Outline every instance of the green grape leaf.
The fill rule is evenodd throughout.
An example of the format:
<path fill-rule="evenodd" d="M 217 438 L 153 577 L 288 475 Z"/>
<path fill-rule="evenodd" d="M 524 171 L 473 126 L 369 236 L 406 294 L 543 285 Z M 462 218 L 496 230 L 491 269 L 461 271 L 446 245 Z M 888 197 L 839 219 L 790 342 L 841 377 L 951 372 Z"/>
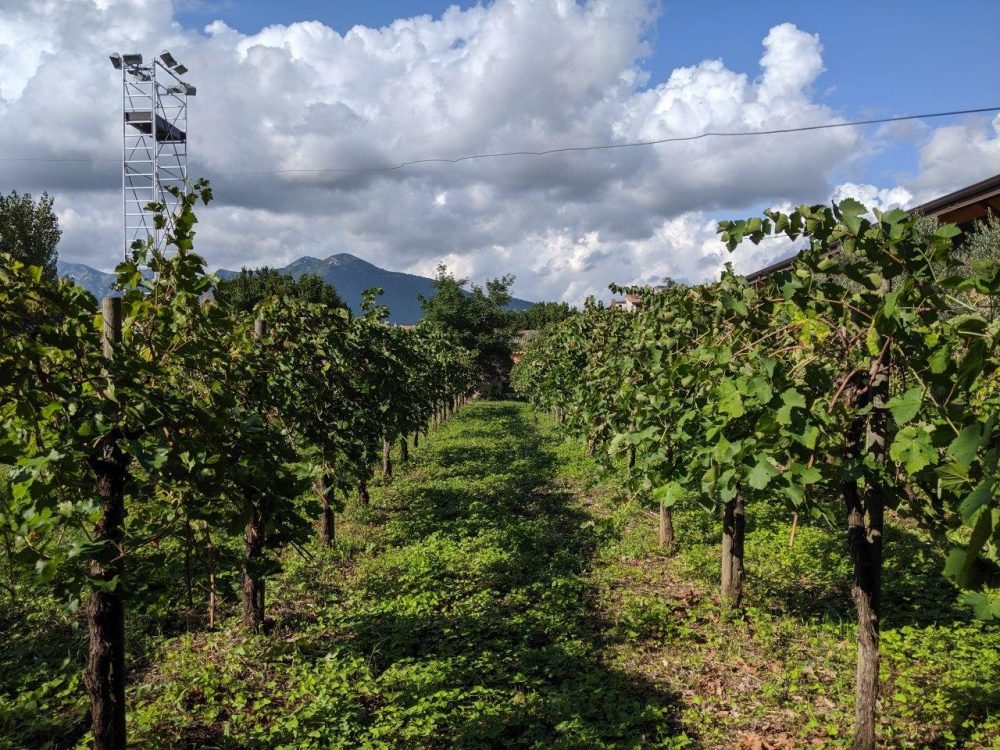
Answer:
<path fill-rule="evenodd" d="M 676 481 L 672 481 L 653 489 L 651 494 L 654 501 L 670 508 L 683 498 L 685 494 L 683 486 Z"/>
<path fill-rule="evenodd" d="M 931 442 L 930 436 L 926 431 L 915 426 L 911 425 L 899 431 L 893 441 L 889 451 L 890 457 L 895 461 L 902 464 L 908 473 L 914 474 L 936 461 L 938 455 Z"/>
<path fill-rule="evenodd" d="M 746 480 L 750 487 L 759 490 L 763 490 L 774 476 L 778 474 L 777 469 L 765 458 L 761 457 L 747 475 Z"/>
<path fill-rule="evenodd" d="M 919 413 L 922 402 L 924 392 L 922 387 L 914 387 L 889 399 L 886 403 L 886 407 L 891 413 L 896 424 L 901 426 L 912 420 Z"/>

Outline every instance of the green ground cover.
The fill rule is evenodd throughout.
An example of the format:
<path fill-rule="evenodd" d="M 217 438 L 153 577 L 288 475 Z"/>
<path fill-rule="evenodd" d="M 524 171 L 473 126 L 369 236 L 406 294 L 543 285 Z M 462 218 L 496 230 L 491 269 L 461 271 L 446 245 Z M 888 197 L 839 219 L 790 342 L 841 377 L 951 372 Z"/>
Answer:
<path fill-rule="evenodd" d="M 131 632 L 130 738 L 135 747 L 268 748 L 749 748 L 848 747 L 853 695 L 853 619 L 846 593 L 850 568 L 839 531 L 804 524 L 789 548 L 789 521 L 760 505 L 749 508 L 747 610 L 742 616 L 724 617 L 716 601 L 718 520 L 696 511 L 677 512 L 678 555 L 667 557 L 656 548 L 655 521 L 646 509 L 619 494 L 620 476 L 602 472 L 577 442 L 564 441 L 556 425 L 521 403 L 478 401 L 422 442 L 390 484 L 374 488 L 371 507 L 350 504 L 339 521 L 335 548 L 306 558 L 291 553 L 269 588 L 272 620 L 267 635 L 247 637 L 233 617 L 212 633 L 195 627 L 184 633 L 161 627 L 153 610 Z M 887 748 L 1000 747 L 1000 627 L 973 621 L 955 601 L 955 591 L 938 575 L 941 560 L 919 534 L 897 526 L 887 541 L 886 593 L 892 603 L 883 641 L 883 701 L 879 731 Z M 86 707 L 77 676 L 86 638 L 75 618 L 44 598 L 0 616 L 0 747 L 85 747 Z"/>

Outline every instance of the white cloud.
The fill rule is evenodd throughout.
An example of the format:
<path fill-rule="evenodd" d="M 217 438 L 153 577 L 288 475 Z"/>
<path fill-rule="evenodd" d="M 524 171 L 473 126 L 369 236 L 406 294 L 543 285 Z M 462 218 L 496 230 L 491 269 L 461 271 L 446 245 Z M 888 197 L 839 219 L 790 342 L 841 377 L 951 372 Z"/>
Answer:
<path fill-rule="evenodd" d="M 672 71 L 666 81 L 650 88 L 643 62 L 654 11 L 648 0 L 510 0 L 396 21 L 380 30 L 358 26 L 342 34 L 318 22 L 273 25 L 247 36 L 216 20 L 201 32 L 179 27 L 168 0 L 51 0 L 4 5 L 0 10 L 0 118 L 4 125 L 0 155 L 98 159 L 93 164 L 1 162 L 0 188 L 54 193 L 63 223 L 62 257 L 108 269 L 119 257 L 120 89 L 106 55 L 113 50 L 155 52 L 167 47 L 189 67 L 200 92 L 191 107 L 192 175 L 212 178 L 220 201 L 200 211 L 198 248 L 214 266 L 279 265 L 300 256 L 350 252 L 388 268 L 429 274 L 440 260 L 473 279 L 514 271 L 518 296 L 579 301 L 591 292 L 607 297 L 607 283 L 707 278 L 730 258 L 714 236 L 715 216 L 755 214 L 762 206 L 824 200 L 835 194 L 866 196 L 880 205 L 903 201 L 995 165 L 1000 139 L 980 122 L 936 129 L 923 135 L 921 173 L 899 188 L 843 182 L 871 149 L 859 130 L 849 128 L 756 138 L 712 138 L 646 148 L 423 165 L 378 174 L 310 173 L 252 176 L 255 171 L 389 166 L 408 159 L 689 136 L 706 131 L 754 130 L 843 121 L 813 90 L 823 68 L 821 39 L 788 23 L 773 27 L 764 39 L 759 70 L 736 71 L 713 59 Z M 741 250 L 733 259 L 744 271 L 775 258 L 782 247 Z"/>
<path fill-rule="evenodd" d="M 931 131 L 920 151 L 920 170 L 917 176 L 905 183 L 918 197 L 918 202 L 923 202 L 945 193 L 986 178 L 1000 172 L 1000 114 L 990 121 L 982 117 L 975 118 L 962 123 L 940 127 Z"/>
<path fill-rule="evenodd" d="M 900 186 L 880 189 L 874 185 L 866 184 L 859 184 L 847 182 L 836 186 L 831 199 L 837 203 L 848 198 L 853 198 L 857 200 L 869 209 L 888 210 L 894 208 L 910 208 L 914 203 L 913 194 L 905 188 Z"/>

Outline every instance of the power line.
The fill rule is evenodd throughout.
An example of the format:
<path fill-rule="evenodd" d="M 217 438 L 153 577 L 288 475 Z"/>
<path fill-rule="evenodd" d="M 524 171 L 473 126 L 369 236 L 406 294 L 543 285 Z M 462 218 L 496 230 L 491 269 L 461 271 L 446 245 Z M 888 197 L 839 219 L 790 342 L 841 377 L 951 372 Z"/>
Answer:
<path fill-rule="evenodd" d="M 533 156 L 538 157 L 561 153 L 574 153 L 644 147 L 679 142 L 687 142 L 710 138 L 751 137 L 813 131 L 947 117 L 952 116 L 987 113 L 1000 111 L 1000 106 L 989 107 L 831 123 L 753 131 L 710 131 L 688 136 L 677 136 L 644 141 L 551 148 L 537 151 L 525 150 L 482 153 L 449 158 L 441 157 L 415 159 L 384 167 L 284 169 L 229 173 L 218 173 L 217 177 L 227 177 L 298 173 L 331 173 L 358 174 L 397 171 L 409 166 L 424 164 L 453 164 L 466 161 L 521 156 Z M 105 158 L 0 157 L 1 162 L 15 162 L 87 163 L 121 161 L 117 159 Z"/>
<path fill-rule="evenodd" d="M 0 161 L 9 162 L 36 162 L 59 163 L 86 163 L 109 162 L 121 162 L 121 158 L 99 157 L 61 158 L 33 157 L 0 157 Z"/>
<path fill-rule="evenodd" d="M 891 117 L 754 131 L 709 131 L 689 136 L 679 136 L 643 141 L 599 145 L 562 147 L 535 151 L 523 150 L 466 155 L 453 158 L 427 158 L 404 161 L 392 166 L 359 168 L 286 169 L 222 174 L 217 176 L 247 176 L 292 173 L 345 173 L 352 174 L 386 172 L 399 170 L 409 166 L 434 163 L 451 164 L 466 161 L 515 156 L 543 156 L 560 153 L 570 153 L 644 147 L 669 143 L 694 141 L 707 138 L 743 137 L 782 134 L 897 122 L 1000 111 L 1000 107 L 981 108 Z"/>

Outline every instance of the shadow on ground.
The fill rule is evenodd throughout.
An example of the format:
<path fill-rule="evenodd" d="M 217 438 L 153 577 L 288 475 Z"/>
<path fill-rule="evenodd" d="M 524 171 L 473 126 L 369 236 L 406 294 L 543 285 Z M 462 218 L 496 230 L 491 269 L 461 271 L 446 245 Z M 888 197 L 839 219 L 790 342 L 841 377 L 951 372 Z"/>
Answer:
<path fill-rule="evenodd" d="M 364 571 L 350 617 L 350 647 L 368 658 L 383 688 L 384 703 L 373 709 L 375 724 L 386 724 L 386 713 L 403 713 L 398 743 L 424 746 L 417 738 L 427 731 L 439 738 L 434 747 L 691 747 L 691 742 L 674 744 L 676 697 L 651 684 L 626 677 L 601 662 L 612 628 L 597 616 L 585 574 L 597 542 L 590 517 L 572 505 L 572 496 L 551 487 L 557 469 L 534 424 L 516 404 L 480 403 L 460 414 L 449 430 L 420 457 L 434 470 L 416 472 L 427 478 L 408 485 L 404 477 L 393 491 L 406 497 L 407 510 L 389 523 L 392 545 Z"/>

